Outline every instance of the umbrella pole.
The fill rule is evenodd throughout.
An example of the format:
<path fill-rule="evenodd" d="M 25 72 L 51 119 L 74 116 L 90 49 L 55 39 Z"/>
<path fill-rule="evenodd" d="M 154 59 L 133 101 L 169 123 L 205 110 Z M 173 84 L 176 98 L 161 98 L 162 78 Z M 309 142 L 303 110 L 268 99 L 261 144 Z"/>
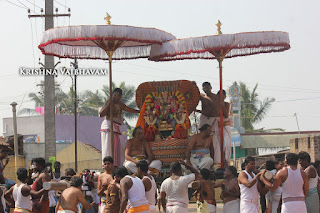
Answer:
<path fill-rule="evenodd" d="M 224 141 L 223 130 L 224 126 L 223 121 L 223 116 L 222 105 L 220 105 L 220 142 L 221 160 L 221 168 L 224 168 L 224 147 L 223 145 Z M 222 65 L 223 57 L 219 57 L 218 59 L 219 65 L 219 70 L 220 88 L 220 102 L 224 101 L 223 100 L 223 96 L 222 77 Z"/>
<path fill-rule="evenodd" d="M 110 127 L 111 125 L 110 133 L 111 151 L 111 156 L 114 160 L 114 148 L 113 137 L 114 133 L 113 128 L 113 106 L 112 89 L 112 56 L 113 52 L 111 51 L 107 51 L 107 53 L 109 57 L 109 87 L 110 111 Z"/>

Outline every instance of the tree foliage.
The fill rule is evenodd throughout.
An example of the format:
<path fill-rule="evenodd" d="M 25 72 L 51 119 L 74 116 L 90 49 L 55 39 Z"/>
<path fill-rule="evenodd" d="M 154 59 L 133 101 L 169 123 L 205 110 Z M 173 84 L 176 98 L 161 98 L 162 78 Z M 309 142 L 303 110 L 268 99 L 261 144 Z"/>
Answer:
<path fill-rule="evenodd" d="M 109 98 L 109 86 L 103 84 L 101 91 L 97 90 L 96 91 L 86 90 L 80 93 L 77 98 L 78 102 L 78 115 L 97 116 L 100 107 L 102 107 Z M 73 89 L 71 86 L 69 92 L 65 92 L 59 87 L 61 86 L 56 86 L 55 93 L 55 103 L 58 114 L 65 114 L 69 115 L 74 114 L 74 94 Z M 121 101 L 131 108 L 136 108 L 135 98 L 135 94 L 136 88 L 130 85 L 126 85 L 125 82 L 121 82 L 118 87 L 113 81 L 112 89 L 119 87 L 123 92 Z M 40 107 L 44 106 L 44 92 L 42 86 L 39 93 L 29 93 L 28 95 L 31 101 L 33 101 L 36 107 Z M 35 112 L 35 109 L 23 108 L 18 113 L 18 115 L 35 115 L 40 114 Z M 137 114 L 123 112 L 123 119 L 129 119 L 134 118 L 138 116 Z M 43 80 L 41 83 L 44 84 Z"/>
<path fill-rule="evenodd" d="M 254 130 L 254 126 L 253 125 L 262 121 L 271 107 L 273 101 L 274 103 L 275 99 L 275 98 L 271 97 L 273 98 L 268 97 L 261 101 L 259 98 L 259 94 L 257 92 L 258 84 L 256 84 L 252 91 L 250 91 L 246 84 L 242 82 L 240 82 L 241 92 L 241 118 L 242 126 L 247 130 L 245 131 L 250 131 Z"/>

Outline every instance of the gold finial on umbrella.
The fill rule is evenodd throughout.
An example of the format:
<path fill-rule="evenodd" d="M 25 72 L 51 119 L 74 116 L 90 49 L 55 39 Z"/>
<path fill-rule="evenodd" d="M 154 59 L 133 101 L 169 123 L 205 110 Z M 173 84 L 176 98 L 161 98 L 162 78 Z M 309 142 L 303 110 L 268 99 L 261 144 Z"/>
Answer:
<path fill-rule="evenodd" d="M 107 22 L 107 25 L 111 25 L 111 21 L 110 21 L 112 17 L 107 13 L 106 14 L 104 18 L 104 20 L 108 21 Z"/>
<path fill-rule="evenodd" d="M 217 33 L 215 34 L 220 35 L 222 34 L 221 29 L 222 22 L 221 24 L 220 20 L 219 19 L 217 25 L 216 23 L 217 29 Z"/>

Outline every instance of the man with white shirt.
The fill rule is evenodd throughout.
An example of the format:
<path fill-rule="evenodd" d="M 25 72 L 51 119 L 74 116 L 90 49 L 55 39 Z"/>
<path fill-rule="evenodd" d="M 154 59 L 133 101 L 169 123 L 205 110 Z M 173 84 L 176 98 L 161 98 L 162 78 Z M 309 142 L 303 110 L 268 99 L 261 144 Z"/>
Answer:
<path fill-rule="evenodd" d="M 188 194 L 188 186 L 191 182 L 195 180 L 199 174 L 199 173 L 195 168 L 188 164 L 182 161 L 178 161 L 180 162 L 175 162 L 171 163 L 170 168 L 171 176 L 164 181 L 161 186 L 160 193 L 161 202 L 164 212 L 169 213 L 188 213 L 188 205 L 189 201 Z M 191 171 L 193 174 L 183 176 L 182 171 L 181 164 Z M 167 202 L 166 200 L 167 197 Z"/>

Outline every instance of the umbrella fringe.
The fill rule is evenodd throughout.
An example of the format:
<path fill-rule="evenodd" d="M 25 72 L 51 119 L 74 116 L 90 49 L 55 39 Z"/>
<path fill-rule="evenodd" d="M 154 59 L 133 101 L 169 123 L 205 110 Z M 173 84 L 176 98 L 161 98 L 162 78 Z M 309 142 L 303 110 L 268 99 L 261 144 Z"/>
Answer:
<path fill-rule="evenodd" d="M 225 56 L 225 58 L 257 54 L 260 53 L 277 52 L 286 50 L 290 48 L 289 33 L 272 31 L 270 32 L 254 32 L 248 33 L 228 34 L 212 36 L 207 36 L 194 38 L 180 39 L 165 42 L 161 45 L 153 44 L 151 50 L 149 60 L 158 61 L 180 60 L 187 59 L 213 59 L 217 58 L 211 53 L 214 52 L 223 50 L 228 52 Z"/>
<path fill-rule="evenodd" d="M 104 50 L 97 46 L 93 41 L 97 40 L 102 41 L 108 46 L 108 41 L 124 41 L 118 49 L 114 52 L 113 59 L 127 59 L 148 57 L 150 53 L 150 44 L 160 44 L 165 41 L 176 39 L 173 35 L 157 29 L 151 28 L 144 28 L 127 26 L 111 25 L 100 25 L 96 26 L 75 26 L 59 27 L 48 30 L 44 32 L 41 43 L 39 47 L 43 54 L 52 55 L 62 58 L 72 58 L 95 59 L 108 59 L 108 57 Z"/>

